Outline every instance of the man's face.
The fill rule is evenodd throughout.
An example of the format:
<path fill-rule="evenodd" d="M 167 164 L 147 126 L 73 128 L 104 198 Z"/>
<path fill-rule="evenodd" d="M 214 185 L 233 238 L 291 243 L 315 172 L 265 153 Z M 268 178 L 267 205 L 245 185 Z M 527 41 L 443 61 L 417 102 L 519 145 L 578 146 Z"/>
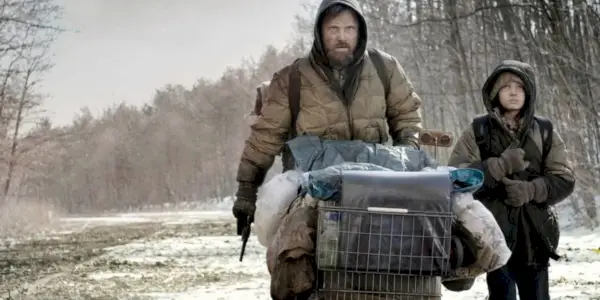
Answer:
<path fill-rule="evenodd" d="M 512 80 L 506 84 L 502 86 L 499 92 L 499 101 L 501 105 L 505 110 L 510 111 L 519 111 L 523 108 L 525 101 L 525 92 L 523 84 L 519 82 Z"/>
<path fill-rule="evenodd" d="M 323 21 L 321 30 L 322 38 L 327 56 L 331 64 L 335 67 L 344 67 L 352 62 L 354 51 L 357 45 L 358 37 L 358 22 L 354 14 L 351 11 L 347 10 L 333 17 L 325 18 Z"/>

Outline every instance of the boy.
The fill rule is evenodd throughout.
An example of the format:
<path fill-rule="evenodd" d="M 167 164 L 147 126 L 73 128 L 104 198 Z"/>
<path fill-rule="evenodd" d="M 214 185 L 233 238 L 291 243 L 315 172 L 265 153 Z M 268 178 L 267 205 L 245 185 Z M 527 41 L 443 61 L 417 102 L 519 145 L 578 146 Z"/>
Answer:
<path fill-rule="evenodd" d="M 506 266 L 487 275 L 487 281 L 490 300 L 516 300 L 516 284 L 521 299 L 549 300 L 548 264 L 550 258 L 557 259 L 556 249 L 558 245 L 559 231 L 557 220 L 551 207 L 564 199 L 572 193 L 575 183 L 573 172 L 566 159 L 565 145 L 549 120 L 534 115 L 534 106 L 536 99 L 535 75 L 530 65 L 520 61 L 508 60 L 501 63 L 488 78 L 482 89 L 483 100 L 489 114 L 476 117 L 469 128 L 464 131 L 458 141 L 449 160 L 450 166 L 478 168 L 486 174 L 483 187 L 475 193 L 475 198 L 481 201 L 495 216 L 513 253 Z"/>

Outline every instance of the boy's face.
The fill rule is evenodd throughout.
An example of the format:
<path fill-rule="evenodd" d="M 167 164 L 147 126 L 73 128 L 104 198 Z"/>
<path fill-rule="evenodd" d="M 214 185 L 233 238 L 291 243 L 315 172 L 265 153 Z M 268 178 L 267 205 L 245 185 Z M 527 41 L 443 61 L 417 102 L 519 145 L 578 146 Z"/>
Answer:
<path fill-rule="evenodd" d="M 514 80 L 510 80 L 500 88 L 499 95 L 499 101 L 501 106 L 506 110 L 510 112 L 519 111 L 523 108 L 525 101 L 525 90 L 523 85 L 520 81 Z"/>

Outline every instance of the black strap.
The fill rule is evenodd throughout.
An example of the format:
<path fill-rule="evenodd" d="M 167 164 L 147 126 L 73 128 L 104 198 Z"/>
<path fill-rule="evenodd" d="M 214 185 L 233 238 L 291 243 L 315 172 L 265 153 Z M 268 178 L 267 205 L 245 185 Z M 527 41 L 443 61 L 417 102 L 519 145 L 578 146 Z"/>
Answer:
<path fill-rule="evenodd" d="M 292 65 L 289 75 L 288 86 L 288 94 L 289 106 L 291 114 L 290 140 L 291 139 L 295 138 L 297 135 L 296 125 L 297 119 L 300 109 L 300 93 L 301 81 L 299 69 L 299 59 L 296 59 Z"/>
<path fill-rule="evenodd" d="M 373 48 L 368 50 L 368 54 L 377 72 L 379 78 L 381 82 L 384 87 L 386 100 L 389 95 L 390 89 L 390 82 L 389 77 L 386 70 L 382 55 L 377 49 Z"/>
<path fill-rule="evenodd" d="M 553 142 L 553 124 L 549 119 L 541 117 L 536 116 L 535 119 L 539 126 L 542 139 L 543 146 L 542 153 L 542 161 L 546 161 L 545 160 L 551 149 Z"/>
<path fill-rule="evenodd" d="M 297 59 L 292 63 L 288 81 L 288 98 L 291 117 L 291 121 L 289 135 L 290 140 L 297 136 L 297 132 L 296 125 L 298 116 L 300 109 L 300 97 L 301 81 L 299 69 L 299 59 Z M 289 148 L 286 144 L 282 152 L 282 163 L 284 172 L 295 168 L 295 161 Z"/>
<path fill-rule="evenodd" d="M 489 124 L 489 115 L 481 115 L 474 118 L 472 122 L 472 128 L 477 146 L 478 146 L 481 160 L 487 159 L 489 155 L 488 153 L 489 147 L 489 132 L 488 128 Z"/>
<path fill-rule="evenodd" d="M 480 152 L 481 159 L 483 160 L 487 158 L 487 151 L 489 148 L 489 132 L 488 128 L 489 122 L 489 115 L 481 115 L 483 116 L 478 116 L 473 119 L 472 126 L 476 142 Z M 544 161 L 552 147 L 553 139 L 553 125 L 551 121 L 545 118 L 536 116 L 535 119 L 539 127 L 542 140 L 542 161 Z"/>

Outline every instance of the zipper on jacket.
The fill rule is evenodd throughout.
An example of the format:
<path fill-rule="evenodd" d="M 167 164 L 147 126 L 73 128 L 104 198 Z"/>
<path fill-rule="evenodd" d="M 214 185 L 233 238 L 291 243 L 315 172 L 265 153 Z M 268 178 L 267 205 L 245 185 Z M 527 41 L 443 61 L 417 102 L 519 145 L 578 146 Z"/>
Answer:
<path fill-rule="evenodd" d="M 354 140 L 354 126 L 351 114 L 350 103 L 344 96 L 343 87 L 343 83 L 345 82 L 344 73 L 340 71 L 335 70 L 331 70 L 329 73 L 325 72 L 326 77 L 330 84 L 330 87 L 339 98 L 343 104 L 345 108 L 347 117 L 349 134 L 349 140 Z M 326 75 L 329 74 L 329 76 Z"/>
<path fill-rule="evenodd" d="M 347 103 L 346 105 L 346 109 L 348 120 L 348 127 L 350 131 L 350 140 L 354 140 L 354 128 L 353 119 L 352 119 L 350 106 Z"/>
<path fill-rule="evenodd" d="M 343 89 L 344 84 L 345 86 L 345 82 L 346 78 L 344 78 L 346 74 L 342 71 L 338 73 L 340 77 L 338 81 L 340 89 L 338 91 L 338 95 L 341 99 L 344 104 L 346 111 L 348 122 L 348 127 L 350 136 L 349 140 L 354 140 L 354 127 L 353 120 L 351 114 L 351 107 L 349 99 L 345 99 Z"/>

